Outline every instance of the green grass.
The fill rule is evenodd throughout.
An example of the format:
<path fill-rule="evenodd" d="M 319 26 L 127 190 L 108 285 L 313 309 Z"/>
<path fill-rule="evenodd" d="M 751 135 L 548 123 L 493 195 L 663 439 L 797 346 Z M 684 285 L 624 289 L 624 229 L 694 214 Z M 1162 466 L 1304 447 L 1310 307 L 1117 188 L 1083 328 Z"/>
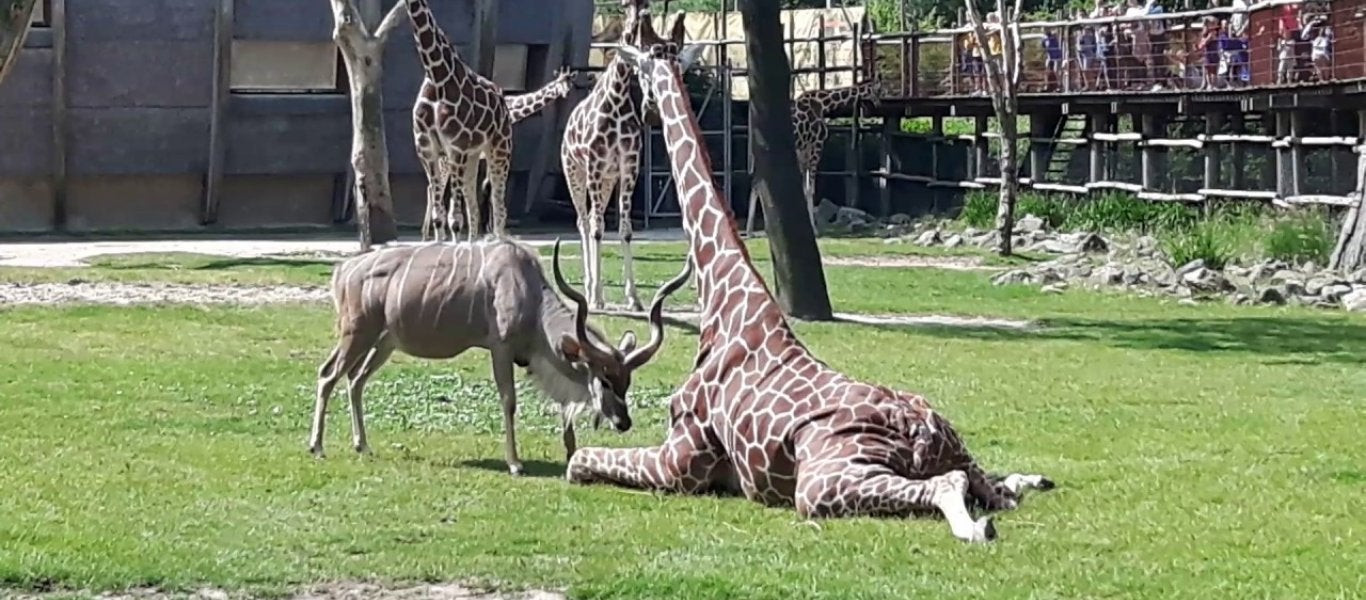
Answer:
<path fill-rule="evenodd" d="M 483 351 L 441 363 L 398 357 L 368 387 L 367 410 L 375 456 L 363 460 L 350 454 L 344 396 L 334 397 L 327 436 L 329 459 L 315 462 L 304 452 L 315 370 L 332 344 L 329 308 L 65 307 L 0 309 L 0 408 L 0 589 L 106 589 L 146 584 L 188 590 L 204 585 L 267 593 L 322 580 L 474 580 L 508 586 L 565 586 L 575 598 L 1202 597 L 1343 598 L 1366 585 L 1357 557 L 1366 555 L 1366 454 L 1359 437 L 1366 374 L 1366 318 L 1294 308 L 1197 307 L 1078 291 L 1046 296 L 1027 286 L 991 287 L 988 274 L 920 269 L 829 267 L 836 309 L 865 312 L 927 312 L 1036 318 L 1043 326 L 1035 332 L 797 323 L 798 332 L 818 356 L 856 377 L 926 394 L 958 425 L 975 454 L 990 468 L 1044 472 L 1061 484 L 997 519 L 1002 539 L 987 548 L 956 543 L 941 520 L 850 519 L 805 526 L 789 511 L 733 499 L 641 495 L 604 487 L 570 487 L 560 479 L 563 457 L 546 403 L 524 386 L 519 440 L 532 476 L 514 480 L 503 472 L 500 418 Z M 660 441 L 666 396 L 688 372 L 696 339 L 687 329 L 671 328 L 663 353 L 635 379 L 632 433 L 583 432 L 583 444 L 637 445 Z M 246 282 L 324 279 L 326 267 L 261 264 L 197 270 L 120 257 L 75 276 L 222 277 Z M 649 290 L 676 271 L 679 248 L 642 246 L 640 270 Z M 620 264 L 609 259 L 604 271 L 619 298 Z M 601 318 L 612 333 L 640 323 Z M 207 258 L 180 256 L 182 267 Z"/>

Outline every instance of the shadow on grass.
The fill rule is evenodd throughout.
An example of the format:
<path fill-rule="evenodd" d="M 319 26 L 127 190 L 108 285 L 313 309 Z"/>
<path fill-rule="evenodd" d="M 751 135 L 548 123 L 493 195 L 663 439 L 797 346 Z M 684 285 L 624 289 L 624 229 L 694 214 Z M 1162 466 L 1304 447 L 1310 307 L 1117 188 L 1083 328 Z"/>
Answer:
<path fill-rule="evenodd" d="M 1366 360 L 1366 324 L 1339 318 L 1247 317 L 1243 318 L 1110 320 L 1052 319 L 1041 322 L 1041 327 L 1025 330 L 978 327 L 924 327 L 922 334 L 950 338 L 990 341 L 1013 341 L 1034 342 L 1042 340 L 1089 341 L 1121 348 L 1145 350 L 1171 350 L 1252 354 L 1274 364 L 1358 363 Z"/>
<path fill-rule="evenodd" d="M 149 258 L 145 260 L 132 259 L 108 260 L 97 260 L 91 261 L 92 266 L 102 269 L 113 270 L 177 270 L 218 271 L 249 267 L 284 268 L 301 270 L 306 269 L 332 269 L 336 263 L 328 260 L 295 258 L 249 257 L 224 257 L 222 258 Z"/>
<path fill-rule="evenodd" d="M 539 478 L 559 478 L 565 475 L 566 464 L 537 460 L 523 460 L 523 476 Z M 459 466 L 508 474 L 508 467 L 505 461 L 501 459 L 479 459 L 462 461 Z"/>

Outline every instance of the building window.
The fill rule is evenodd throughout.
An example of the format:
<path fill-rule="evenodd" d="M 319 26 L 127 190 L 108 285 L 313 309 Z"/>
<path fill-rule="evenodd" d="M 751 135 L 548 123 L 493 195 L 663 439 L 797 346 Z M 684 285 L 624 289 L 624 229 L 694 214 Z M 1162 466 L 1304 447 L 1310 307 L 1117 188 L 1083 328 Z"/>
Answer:
<path fill-rule="evenodd" d="M 235 39 L 232 43 L 230 85 L 232 92 L 284 94 L 344 93 L 345 72 L 339 52 L 333 42 L 310 42 L 245 40 Z"/>
<path fill-rule="evenodd" d="M 50 11 L 50 0 L 40 0 L 35 6 L 31 15 L 30 26 L 33 28 L 43 28 L 50 27 L 49 17 Z"/>
<path fill-rule="evenodd" d="M 498 44 L 495 51 L 493 81 L 504 90 L 518 92 L 527 91 L 528 46 L 524 44 Z"/>

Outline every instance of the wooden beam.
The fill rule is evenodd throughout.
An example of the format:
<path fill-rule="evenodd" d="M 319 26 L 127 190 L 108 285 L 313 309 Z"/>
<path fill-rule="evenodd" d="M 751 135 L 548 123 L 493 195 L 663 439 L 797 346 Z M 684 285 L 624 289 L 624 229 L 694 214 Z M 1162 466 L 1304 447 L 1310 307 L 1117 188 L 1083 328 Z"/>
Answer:
<path fill-rule="evenodd" d="M 212 88 L 209 111 L 210 115 L 209 148 L 203 200 L 201 211 L 201 225 L 209 225 L 217 222 L 219 205 L 221 200 L 226 148 L 224 125 L 226 109 L 230 99 L 231 52 L 235 18 L 235 0 L 220 0 L 214 26 L 214 56 Z"/>
<path fill-rule="evenodd" d="M 901 118 L 884 116 L 882 137 L 880 141 L 880 147 L 882 158 L 882 172 L 889 175 L 878 179 L 879 192 L 879 201 L 881 213 L 885 215 L 891 214 L 892 198 L 892 188 L 890 175 L 895 173 L 894 158 L 891 141 L 900 128 Z M 936 177 L 938 173 L 932 172 Z"/>
<path fill-rule="evenodd" d="M 1245 176 L 1244 168 L 1246 164 L 1244 154 L 1245 147 L 1241 144 L 1233 144 L 1231 151 L 1231 158 L 1232 170 L 1230 174 L 1230 188 L 1239 189 L 1244 188 Z M 1244 115 L 1240 112 L 1230 113 L 1230 133 L 1234 135 L 1241 135 L 1245 133 Z"/>
<path fill-rule="evenodd" d="M 1276 169 L 1275 183 L 1278 196 L 1282 197 L 1296 195 L 1293 191 L 1294 181 L 1294 166 L 1290 163 L 1292 159 L 1288 148 L 1274 148 Z M 1291 129 L 1291 114 L 1284 112 L 1275 112 L 1274 116 L 1276 136 L 1282 138 L 1290 135 Z"/>
<path fill-rule="evenodd" d="M 989 145 L 989 141 L 985 134 L 988 133 L 989 118 L 985 115 L 977 115 L 975 118 L 975 128 L 976 138 L 974 142 L 974 160 L 972 177 L 977 178 L 985 177 L 987 174 L 986 166 L 990 160 Z"/>
<path fill-rule="evenodd" d="M 1089 180 L 1093 182 L 1105 180 L 1105 165 L 1107 157 L 1108 144 L 1098 141 L 1090 146 L 1090 159 Z M 1086 115 L 1089 120 L 1092 137 L 1099 133 L 1108 133 L 1109 120 L 1107 113 L 1093 112 Z"/>
<path fill-rule="evenodd" d="M 1302 144 L 1293 143 L 1289 150 L 1291 165 L 1291 178 L 1290 193 L 1282 195 L 1287 197 L 1300 195 L 1306 178 L 1305 165 L 1305 155 Z M 1305 133 L 1305 113 L 1301 110 L 1296 110 L 1290 113 L 1290 135 L 1292 139 L 1297 139 Z"/>
<path fill-rule="evenodd" d="M 566 98 L 551 104 L 544 109 L 540 120 L 541 134 L 528 176 L 523 213 L 529 214 L 535 202 L 540 199 L 543 180 L 550 167 L 552 156 L 558 158 L 560 123 L 558 107 L 560 103 L 570 101 Z M 552 45 L 546 59 L 543 75 L 543 81 L 548 81 L 554 77 L 554 70 L 567 63 L 566 58 L 571 43 L 569 26 L 563 26 L 560 43 Z"/>
<path fill-rule="evenodd" d="M 1219 186 L 1222 150 L 1218 144 L 1211 144 L 1209 148 L 1204 148 L 1204 167 L 1203 188 L 1218 188 Z M 1207 135 L 1215 135 L 1219 133 L 1223 126 L 1225 118 L 1224 112 L 1213 111 L 1205 114 L 1205 130 Z"/>
<path fill-rule="evenodd" d="M 67 48 L 68 40 L 66 18 L 66 0 L 51 0 L 48 18 L 53 35 L 51 122 L 52 128 L 52 148 L 53 228 L 58 231 L 64 231 L 68 224 L 68 170 L 67 166 L 69 121 L 68 116 L 67 66 L 68 58 Z"/>
<path fill-rule="evenodd" d="M 473 0 L 473 27 L 471 39 L 471 51 L 473 59 L 473 63 L 480 74 L 492 79 L 493 74 L 497 40 L 497 22 L 498 12 L 497 3 L 492 0 Z"/>

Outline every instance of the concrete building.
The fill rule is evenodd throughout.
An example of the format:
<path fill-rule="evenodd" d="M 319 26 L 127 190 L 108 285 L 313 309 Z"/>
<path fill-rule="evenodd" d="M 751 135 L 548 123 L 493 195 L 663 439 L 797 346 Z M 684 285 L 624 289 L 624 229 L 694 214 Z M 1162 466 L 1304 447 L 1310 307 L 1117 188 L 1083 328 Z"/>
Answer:
<path fill-rule="evenodd" d="M 349 220 L 350 111 L 343 63 L 331 39 L 332 18 L 328 3 L 320 0 L 43 0 L 17 65 L 0 88 L 0 232 L 235 229 L 269 227 L 326 226 Z M 532 90 L 548 80 L 558 66 L 587 64 L 593 0 L 501 0 L 495 79 L 509 91 Z M 405 226 L 421 222 L 426 184 L 413 147 L 410 110 L 423 76 L 407 22 L 392 35 L 385 55 L 384 108 L 396 211 Z M 513 171 L 508 197 L 512 216 L 525 215 L 537 201 L 527 196 L 529 179 L 545 180 L 538 197 L 554 192 L 559 165 L 555 152 L 568 110 L 561 108 L 517 125 Z M 205 224 L 205 181 L 211 158 L 210 129 L 217 111 L 223 136 L 223 184 L 215 220 Z M 472 10 L 470 0 L 430 0 L 446 33 L 459 45 L 469 41 Z M 213 88 L 221 70 L 230 92 L 218 103 Z"/>

